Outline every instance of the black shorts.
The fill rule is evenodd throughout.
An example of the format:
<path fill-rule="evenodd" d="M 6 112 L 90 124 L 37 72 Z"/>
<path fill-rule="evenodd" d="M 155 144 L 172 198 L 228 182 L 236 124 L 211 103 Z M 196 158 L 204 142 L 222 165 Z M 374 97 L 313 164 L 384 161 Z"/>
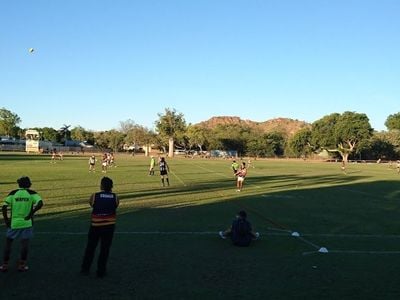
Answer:
<path fill-rule="evenodd" d="M 168 175 L 167 171 L 160 171 L 160 174 L 161 176 Z"/>

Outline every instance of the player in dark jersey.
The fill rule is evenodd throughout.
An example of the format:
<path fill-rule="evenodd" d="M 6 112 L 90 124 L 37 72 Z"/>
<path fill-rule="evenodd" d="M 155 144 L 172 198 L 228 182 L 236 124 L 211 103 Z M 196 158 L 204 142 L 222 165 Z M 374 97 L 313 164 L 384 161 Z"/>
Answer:
<path fill-rule="evenodd" d="M 169 167 L 164 157 L 161 157 L 159 163 L 159 167 L 161 179 L 162 186 L 164 187 L 165 185 L 165 179 L 166 181 L 168 186 L 170 185 L 169 182 L 168 174 L 169 170 Z"/>
<path fill-rule="evenodd" d="M 101 181 L 101 191 L 91 195 L 89 204 L 92 208 L 91 220 L 91 224 L 88 235 L 88 239 L 81 267 L 81 273 L 85 275 L 89 274 L 90 269 L 98 242 L 100 241 L 100 251 L 97 263 L 97 277 L 101 278 L 105 276 L 106 272 L 106 266 L 115 228 L 116 218 L 116 212 L 119 202 L 117 195 L 113 192 L 112 194 L 113 182 L 109 177 L 103 177 Z"/>

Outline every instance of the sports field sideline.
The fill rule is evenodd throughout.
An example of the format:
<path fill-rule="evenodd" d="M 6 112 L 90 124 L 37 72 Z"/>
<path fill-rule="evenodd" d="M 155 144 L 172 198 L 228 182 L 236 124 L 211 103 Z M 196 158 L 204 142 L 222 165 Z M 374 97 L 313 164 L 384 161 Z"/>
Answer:
<path fill-rule="evenodd" d="M 89 297 L 104 299 L 190 299 L 230 299 L 235 298 L 264 299 L 397 299 L 400 295 L 398 266 L 400 261 L 400 222 L 399 217 L 400 175 L 386 164 L 349 164 L 346 174 L 342 173 L 339 163 L 319 163 L 304 161 L 274 160 L 257 160 L 249 171 L 243 192 L 237 193 L 229 160 L 169 158 L 171 187 L 161 188 L 159 176 L 148 176 L 149 158 L 116 155 L 116 168 L 111 168 L 106 174 L 114 180 L 114 189 L 121 201 L 117 221 L 117 230 L 111 250 L 108 276 L 100 281 L 95 276 L 83 277 L 78 274 L 89 224 L 88 196 L 98 190 L 102 174 L 98 162 L 96 173 L 88 173 L 88 156 L 66 156 L 52 165 L 48 156 L 1 153 L 0 162 L 3 171 L 0 175 L 0 195 L 3 199 L 9 191 L 16 188 L 15 180 L 23 174 L 31 177 L 33 189 L 41 194 L 45 205 L 35 218 L 35 236 L 32 241 L 29 262 L 31 271 L 21 274 L 12 269 L 6 274 L 0 274 L 0 299 L 24 298 L 45 299 L 81 299 Z M 255 229 L 261 233 L 261 239 L 247 248 L 237 248 L 218 237 L 217 232 L 228 226 L 239 209 L 246 210 Z M 16 243 L 12 259 L 16 261 L 19 247 Z M 0 238 L 0 249 L 5 245 Z"/>

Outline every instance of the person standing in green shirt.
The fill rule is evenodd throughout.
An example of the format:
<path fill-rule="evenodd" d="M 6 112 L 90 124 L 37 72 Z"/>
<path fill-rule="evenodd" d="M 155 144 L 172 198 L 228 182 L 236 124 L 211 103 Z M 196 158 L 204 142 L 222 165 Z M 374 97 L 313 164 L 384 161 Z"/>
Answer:
<path fill-rule="evenodd" d="M 231 165 L 232 171 L 233 169 L 233 173 L 236 177 L 236 173 L 239 171 L 239 167 L 240 167 L 238 163 L 237 164 L 236 160 L 233 160 Z"/>
<path fill-rule="evenodd" d="M 44 205 L 41 196 L 30 188 L 32 184 L 29 177 L 24 176 L 18 179 L 17 181 L 19 188 L 10 192 L 4 201 L 2 208 L 3 217 L 7 228 L 6 236 L 6 240 L 3 257 L 3 263 L 0 267 L 0 271 L 4 272 L 8 271 L 8 267 L 11 251 L 12 242 L 16 239 L 21 239 L 21 248 L 20 259 L 17 270 L 23 272 L 29 269 L 26 263 L 28 255 L 29 242 L 33 235 L 33 228 L 32 219 L 34 214 Z M 8 215 L 8 208 L 10 211 L 10 218 Z"/>

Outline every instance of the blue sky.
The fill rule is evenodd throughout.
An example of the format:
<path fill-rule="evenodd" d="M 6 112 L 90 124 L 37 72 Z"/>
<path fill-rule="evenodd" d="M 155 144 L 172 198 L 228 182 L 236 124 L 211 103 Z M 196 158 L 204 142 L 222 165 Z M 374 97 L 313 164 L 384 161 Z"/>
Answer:
<path fill-rule="evenodd" d="M 400 111 L 400 17 L 400 0 L 311 0 L 262 0 L 231 1 L 219 0 L 144 1 L 21 0 L 0 2 L 0 106 L 18 114 L 22 120 L 21 127 L 53 127 L 57 129 L 66 124 L 93 130 L 106 130 L 119 127 L 120 122 L 130 119 L 139 124 L 151 128 L 165 108 L 173 108 L 184 114 L 187 123 L 195 123 L 206 120 L 213 116 L 238 116 L 256 121 L 263 121 L 277 117 L 285 117 L 312 122 L 332 112 L 354 111 L 367 114 L 375 130 L 385 130 L 384 122 L 389 115 Z M 36 50 L 31 54 L 27 51 L 31 46 Z"/>

